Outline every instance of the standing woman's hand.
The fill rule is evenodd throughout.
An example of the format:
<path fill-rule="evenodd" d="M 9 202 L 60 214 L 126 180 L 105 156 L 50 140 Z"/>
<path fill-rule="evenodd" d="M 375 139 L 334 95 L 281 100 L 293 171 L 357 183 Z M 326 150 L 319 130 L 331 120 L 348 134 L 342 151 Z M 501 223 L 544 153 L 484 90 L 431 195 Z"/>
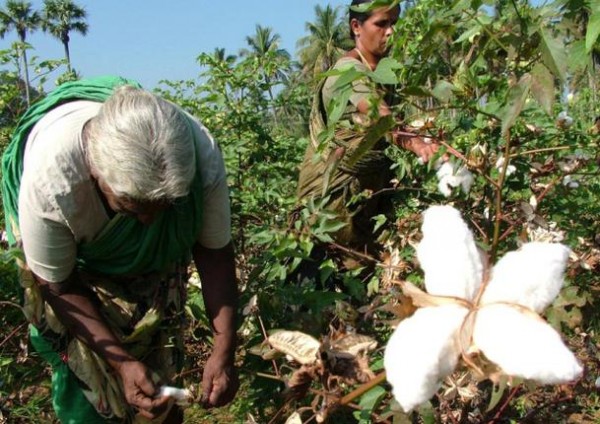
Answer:
<path fill-rule="evenodd" d="M 158 388 L 153 382 L 148 369 L 143 363 L 133 360 L 126 360 L 119 365 L 118 370 L 120 376 L 122 380 L 124 395 L 128 403 L 139 410 L 139 414 L 146 418 L 151 419 L 156 418 L 165 412 L 169 406 L 170 398 L 165 396 L 156 399 L 155 396 L 158 392 Z"/>

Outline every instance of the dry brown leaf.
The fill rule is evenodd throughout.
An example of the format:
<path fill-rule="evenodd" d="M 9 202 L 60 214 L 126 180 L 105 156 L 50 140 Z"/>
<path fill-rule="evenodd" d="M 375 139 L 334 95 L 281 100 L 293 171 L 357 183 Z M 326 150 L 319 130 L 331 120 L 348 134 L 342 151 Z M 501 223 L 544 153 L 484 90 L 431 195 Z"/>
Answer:
<path fill-rule="evenodd" d="M 302 365 L 310 365 L 315 363 L 318 358 L 318 353 L 321 346 L 320 342 L 311 336 L 298 331 L 292 331 L 282 330 L 284 331 L 279 331 L 269 336 L 268 341 L 273 348 L 289 356 Z"/>

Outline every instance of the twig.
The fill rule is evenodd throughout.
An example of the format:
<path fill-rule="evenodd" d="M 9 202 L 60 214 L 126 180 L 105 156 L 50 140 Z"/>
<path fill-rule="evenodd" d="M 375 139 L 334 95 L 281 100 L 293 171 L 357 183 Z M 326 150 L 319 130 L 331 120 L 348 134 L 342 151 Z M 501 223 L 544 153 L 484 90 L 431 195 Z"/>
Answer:
<path fill-rule="evenodd" d="M 268 343 L 268 335 L 265 327 L 259 312 L 258 308 L 255 313 L 260 325 L 261 331 L 265 341 Z M 279 370 L 276 362 L 273 358 L 273 360 L 271 360 L 274 370 L 277 376 L 279 376 Z"/>
<path fill-rule="evenodd" d="M 8 334 L 2 342 L 0 342 L 0 347 L 1 347 L 17 333 L 28 323 L 26 322 L 24 322 L 22 323 L 11 331 L 9 335 Z"/>
<path fill-rule="evenodd" d="M 511 147 L 510 140 L 510 128 L 506 135 L 506 143 L 504 151 L 504 159 L 502 167 L 497 183 L 495 205 L 495 211 L 496 215 L 495 217 L 494 228 L 490 258 L 492 263 L 494 263 L 496 258 L 500 234 L 500 230 L 502 201 L 502 187 L 504 183 L 509 163 L 510 147 Z"/>
<path fill-rule="evenodd" d="M 12 306 L 22 310 L 23 308 L 18 304 L 14 302 L 8 301 L 0 301 L 0 305 Z"/>
<path fill-rule="evenodd" d="M 380 261 L 376 259 L 371 256 L 346 247 L 340 245 L 334 242 L 329 242 L 329 245 L 337 249 L 358 257 L 373 262 L 378 262 Z"/>
<path fill-rule="evenodd" d="M 275 414 L 268 424 L 270 424 L 274 423 L 285 410 L 287 408 L 287 404 L 284 404 Z"/>
<path fill-rule="evenodd" d="M 260 372 L 256 372 L 256 375 L 261 377 L 265 378 L 282 382 L 283 380 L 280 376 L 268 374 Z"/>
<path fill-rule="evenodd" d="M 529 155 L 546 152 L 550 151 L 554 151 L 567 150 L 573 148 L 570 146 L 560 146 L 558 147 L 554 147 L 535 149 L 516 153 L 509 155 L 509 159 L 515 158 L 520 156 Z"/>
<path fill-rule="evenodd" d="M 501 416 L 506 408 L 507 408 L 510 402 L 515 396 L 519 390 L 520 386 L 517 386 L 512 389 L 504 403 L 503 403 L 494 416 L 488 423 L 491 424 L 495 423 Z"/>
<path fill-rule="evenodd" d="M 197 367 L 189 370 L 183 371 L 176 375 L 174 378 L 175 379 L 181 378 L 188 375 L 193 374 L 202 370 L 202 368 L 201 367 Z"/>
<path fill-rule="evenodd" d="M 543 409 L 555 404 L 562 403 L 566 401 L 571 401 L 574 399 L 572 395 L 568 395 L 554 400 L 545 403 L 533 409 L 529 412 L 519 421 L 524 422 L 525 422 L 529 419 L 535 414 Z"/>
<path fill-rule="evenodd" d="M 341 398 L 338 404 L 341 405 L 348 405 L 350 402 L 359 397 L 374 387 L 380 384 L 386 380 L 386 373 L 382 372 L 370 381 L 360 386 L 348 394 Z"/>

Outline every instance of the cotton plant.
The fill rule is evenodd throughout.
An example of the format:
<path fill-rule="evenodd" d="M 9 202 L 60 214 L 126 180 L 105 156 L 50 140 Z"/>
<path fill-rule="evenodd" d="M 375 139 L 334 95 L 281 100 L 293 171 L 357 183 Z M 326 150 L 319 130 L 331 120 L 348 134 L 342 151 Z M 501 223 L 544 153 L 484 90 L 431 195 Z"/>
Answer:
<path fill-rule="evenodd" d="M 423 237 L 417 248 L 417 256 L 425 275 L 424 282 L 427 294 L 408 282 L 402 282 L 403 290 L 419 308 L 411 317 L 402 321 L 392 335 L 386 347 L 384 361 L 387 377 L 393 388 L 393 395 L 405 411 L 410 411 L 431 398 L 441 386 L 441 382 L 453 372 L 461 359 L 482 377 L 486 374 L 476 365 L 485 359 L 492 362 L 503 374 L 549 384 L 565 383 L 576 379 L 582 374 L 582 366 L 562 341 L 560 335 L 539 316 L 558 294 L 564 282 L 563 273 L 571 250 L 562 244 L 533 242 L 524 244 L 518 251 L 509 252 L 491 269 L 487 265 L 485 258 L 477 247 L 471 232 L 457 210 L 449 206 L 432 206 L 425 212 L 422 229 Z"/>

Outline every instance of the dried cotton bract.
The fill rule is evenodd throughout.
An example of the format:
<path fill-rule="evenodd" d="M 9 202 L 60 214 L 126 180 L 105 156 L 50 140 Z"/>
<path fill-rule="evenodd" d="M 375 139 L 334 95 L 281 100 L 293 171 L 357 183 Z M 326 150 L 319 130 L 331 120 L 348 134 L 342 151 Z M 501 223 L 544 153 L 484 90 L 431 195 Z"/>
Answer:
<path fill-rule="evenodd" d="M 436 392 L 445 378 L 452 373 L 461 355 L 467 359 L 469 354 L 481 352 L 507 374 L 549 384 L 569 382 L 581 375 L 582 367 L 561 340 L 560 335 L 537 314 L 545 309 L 555 298 L 563 285 L 563 274 L 570 252 L 564 245 L 553 243 L 526 243 L 520 250 L 506 254 L 492 270 L 488 285 L 482 286 L 485 263 L 476 248 L 473 236 L 457 210 L 449 206 L 433 206 L 424 213 L 423 238 L 417 249 L 417 255 L 425 274 L 426 293 L 407 283 L 403 283 L 405 291 L 420 308 L 413 316 L 401 322 L 391 337 L 386 348 L 384 361 L 388 381 L 393 385 L 393 394 L 404 410 L 409 411 L 431 398 Z"/>

